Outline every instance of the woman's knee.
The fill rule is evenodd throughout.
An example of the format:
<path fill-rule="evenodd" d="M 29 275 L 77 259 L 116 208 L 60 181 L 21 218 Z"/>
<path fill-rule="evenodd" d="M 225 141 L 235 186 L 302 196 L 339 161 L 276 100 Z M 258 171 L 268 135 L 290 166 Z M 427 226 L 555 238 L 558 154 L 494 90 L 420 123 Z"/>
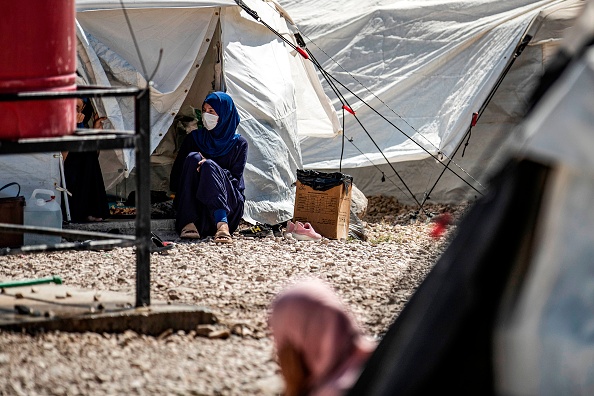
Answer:
<path fill-rule="evenodd" d="M 198 162 L 202 160 L 202 157 L 200 153 L 196 152 L 190 152 L 186 157 L 184 164 L 190 166 L 197 166 Z"/>
<path fill-rule="evenodd" d="M 201 164 L 200 168 L 200 172 L 209 172 L 209 173 L 214 171 L 220 169 L 219 165 L 214 162 L 213 160 L 207 159 Z"/>

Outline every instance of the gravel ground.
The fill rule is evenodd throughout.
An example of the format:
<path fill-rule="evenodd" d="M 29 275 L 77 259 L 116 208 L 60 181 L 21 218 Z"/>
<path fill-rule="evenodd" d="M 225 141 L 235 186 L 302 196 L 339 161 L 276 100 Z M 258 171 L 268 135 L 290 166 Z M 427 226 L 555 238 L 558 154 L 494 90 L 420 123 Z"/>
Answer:
<path fill-rule="evenodd" d="M 287 284 L 306 277 L 326 279 L 336 290 L 367 333 L 379 340 L 443 251 L 456 224 L 450 226 L 443 237 L 437 240 L 429 236 L 433 223 L 425 216 L 388 198 L 370 197 L 368 212 L 363 218 L 367 240 L 304 242 L 278 237 L 255 239 L 236 237 L 232 245 L 218 245 L 211 242 L 181 242 L 166 255 L 154 254 L 151 258 L 151 299 L 211 307 L 219 321 L 210 337 L 200 336 L 197 332 L 164 334 L 158 337 L 140 335 L 130 331 L 122 334 L 111 334 L 51 332 L 32 335 L 0 331 L 0 395 L 112 395 L 121 394 L 144 395 L 281 395 L 283 387 L 266 323 L 268 305 L 276 293 Z M 59 275 L 67 285 L 80 288 L 134 293 L 135 256 L 131 247 L 102 252 L 69 252 L 0 257 L 0 281 Z M 432 213 L 450 212 L 457 220 L 463 209 L 443 206 L 432 206 L 425 208 Z"/>

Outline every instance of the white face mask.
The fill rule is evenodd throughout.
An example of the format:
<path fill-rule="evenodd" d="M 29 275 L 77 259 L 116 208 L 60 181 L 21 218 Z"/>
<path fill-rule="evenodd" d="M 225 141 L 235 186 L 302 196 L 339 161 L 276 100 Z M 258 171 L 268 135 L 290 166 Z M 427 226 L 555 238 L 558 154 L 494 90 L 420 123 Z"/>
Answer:
<path fill-rule="evenodd" d="M 212 130 L 217 125 L 219 117 L 215 115 L 208 113 L 203 113 L 202 115 L 202 119 L 204 126 L 207 130 Z"/>

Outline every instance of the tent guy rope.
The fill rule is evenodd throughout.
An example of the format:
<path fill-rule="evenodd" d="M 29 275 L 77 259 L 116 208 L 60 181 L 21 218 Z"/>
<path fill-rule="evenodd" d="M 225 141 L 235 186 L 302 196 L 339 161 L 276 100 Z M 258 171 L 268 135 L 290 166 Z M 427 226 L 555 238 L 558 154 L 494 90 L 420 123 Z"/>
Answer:
<path fill-rule="evenodd" d="M 132 39 L 143 71 L 143 75 L 146 81 L 146 89 L 153 84 L 152 81 L 158 70 L 161 63 L 162 58 L 163 54 L 163 48 L 160 48 L 157 64 L 149 77 L 148 75 L 142 55 L 133 29 L 125 6 L 122 0 L 120 0 L 120 4 Z"/>
<path fill-rule="evenodd" d="M 418 142 L 388 119 L 342 83 L 337 79 L 326 71 L 309 50 L 299 32 L 294 34 L 295 39 L 301 48 L 298 47 L 285 38 L 277 31 L 262 21 L 259 17 L 257 13 L 252 10 L 240 0 L 236 0 L 237 4 L 256 20 L 262 23 L 272 32 L 280 38 L 292 48 L 300 53 L 306 59 L 310 60 L 318 69 L 340 101 L 343 109 L 352 114 L 379 152 L 384 158 L 386 162 L 405 186 L 413 199 L 419 206 L 420 210 L 423 210 L 423 205 L 417 199 L 374 140 L 358 118 L 344 97 L 340 93 L 335 84 L 330 81 L 333 80 L 374 112 L 439 163 L 444 166 L 444 170 L 448 169 L 463 182 L 478 193 L 482 195 L 480 191 L 467 180 L 454 171 L 449 165 L 452 163 L 458 167 L 461 171 L 479 186 L 484 188 L 478 181 L 451 158 L 449 157 L 396 112 L 367 88 L 349 72 L 339 65 L 342 69 L 403 121 L 420 136 L 422 137 L 444 157 L 449 159 L 447 164 L 430 152 Z M 382 171 L 382 182 L 385 177 Z M 303 55 L 303 51 L 307 52 L 307 56 Z M 353 145 L 353 140 L 348 141 Z M 328 56 L 331 59 L 338 64 L 335 60 Z M 429 196 L 425 193 L 425 197 Z"/>

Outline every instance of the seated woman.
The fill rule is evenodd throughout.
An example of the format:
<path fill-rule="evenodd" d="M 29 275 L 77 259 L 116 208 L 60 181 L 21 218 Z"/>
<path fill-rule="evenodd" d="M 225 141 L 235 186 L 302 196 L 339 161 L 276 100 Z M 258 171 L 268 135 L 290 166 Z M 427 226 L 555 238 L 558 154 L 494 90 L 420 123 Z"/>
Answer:
<path fill-rule="evenodd" d="M 231 234 L 236 230 L 243 215 L 244 205 L 244 183 L 243 174 L 247 159 L 248 142 L 236 131 L 240 118 L 232 98 L 224 92 L 213 92 L 206 97 L 202 106 L 202 119 L 204 127 L 193 131 L 185 137 L 172 168 L 170 179 L 170 189 L 176 193 L 174 204 L 176 211 L 176 229 L 181 238 L 196 239 L 214 235 L 215 242 L 226 243 L 232 242 Z"/>
<path fill-rule="evenodd" d="M 269 321 L 282 374 L 285 381 L 285 396 L 315 395 L 320 396 L 336 396 L 344 394 L 356 382 L 365 364 L 375 348 L 375 344 L 364 336 L 331 288 L 320 280 L 310 280 L 301 282 L 282 291 L 273 301 Z"/>
<path fill-rule="evenodd" d="M 99 151 L 90 152 L 63 152 L 65 181 L 67 190 L 72 194 L 68 199 L 71 221 L 75 223 L 101 221 L 109 216 L 109 208 L 102 174 L 98 158 Z M 102 122 L 106 117 L 98 117 L 87 98 L 78 98 L 76 106 L 77 116 L 77 128 L 88 128 L 90 120 L 93 119 L 93 129 L 103 129 Z"/>

